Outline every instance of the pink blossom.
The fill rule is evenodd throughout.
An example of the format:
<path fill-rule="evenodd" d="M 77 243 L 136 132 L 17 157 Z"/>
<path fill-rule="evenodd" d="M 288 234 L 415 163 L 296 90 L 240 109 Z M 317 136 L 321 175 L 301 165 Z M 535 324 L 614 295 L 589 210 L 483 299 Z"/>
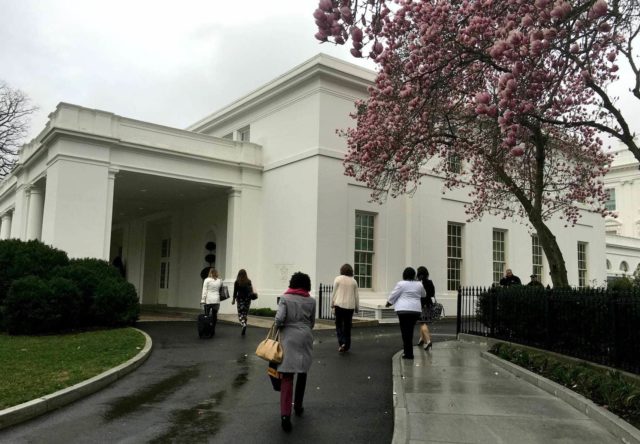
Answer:
<path fill-rule="evenodd" d="M 358 42 L 362 41 L 363 37 L 363 33 L 361 29 L 357 27 L 353 27 L 351 31 L 351 36 L 354 41 L 358 41 Z"/>
<path fill-rule="evenodd" d="M 333 4 L 332 0 L 320 0 L 318 5 L 319 9 L 320 9 L 326 12 L 331 12 L 333 9 Z"/>
<path fill-rule="evenodd" d="M 523 155 L 525 152 L 524 147 L 523 149 L 522 145 L 519 145 L 514 147 L 510 150 L 510 154 L 515 157 L 519 157 Z"/>
<path fill-rule="evenodd" d="M 599 18 L 603 16 L 607 13 L 608 6 L 606 1 L 604 0 L 597 0 L 594 4 L 592 8 L 590 10 L 588 16 L 591 19 L 595 19 Z"/>
<path fill-rule="evenodd" d="M 490 102 L 491 98 L 490 94 L 486 92 L 481 92 L 477 94 L 476 93 L 475 99 L 477 103 L 482 104 L 487 104 Z"/>

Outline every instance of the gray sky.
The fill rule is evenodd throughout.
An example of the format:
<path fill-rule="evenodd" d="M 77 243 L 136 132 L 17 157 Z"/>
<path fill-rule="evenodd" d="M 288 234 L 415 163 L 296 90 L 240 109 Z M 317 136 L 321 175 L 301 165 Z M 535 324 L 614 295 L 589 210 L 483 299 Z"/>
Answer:
<path fill-rule="evenodd" d="M 128 117 L 181 128 L 188 126 L 321 52 L 372 68 L 373 64 L 349 56 L 349 48 L 317 43 L 313 36 L 316 31 L 312 15 L 318 0 L 280 0 L 276 3 L 263 0 L 206 1 L 188 0 L 175 1 L 159 0 L 0 0 L 3 22 L 0 29 L 0 78 L 12 87 L 23 90 L 40 109 L 32 118 L 31 138 L 43 129 L 48 114 L 62 101 L 104 110 Z M 623 100 L 627 115 L 637 115 L 637 100 Z M 629 97 L 627 85 L 620 84 L 615 87 L 616 94 Z"/>
<path fill-rule="evenodd" d="M 274 3 L 263 0 L 208 1 L 122 0 L 99 1 L 95 0 L 0 0 L 3 22 L 0 31 L 0 79 L 25 92 L 40 109 L 32 118 L 31 138 L 41 131 L 49 115 L 61 101 L 104 110 L 128 117 L 181 128 L 186 127 L 321 52 L 354 62 L 347 48 L 318 43 L 313 36 L 316 31 L 312 15 L 318 0 L 280 0 Z"/>

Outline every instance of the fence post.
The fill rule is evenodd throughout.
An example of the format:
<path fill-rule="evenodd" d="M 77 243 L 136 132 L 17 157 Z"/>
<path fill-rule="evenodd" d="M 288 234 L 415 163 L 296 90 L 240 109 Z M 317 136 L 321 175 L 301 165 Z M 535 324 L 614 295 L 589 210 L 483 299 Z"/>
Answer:
<path fill-rule="evenodd" d="M 490 333 L 490 337 L 495 337 L 495 329 L 497 314 L 497 300 L 498 296 L 496 292 L 487 290 L 486 291 L 489 296 L 490 304 L 490 323 L 489 327 Z"/>
<path fill-rule="evenodd" d="M 458 288 L 457 307 L 457 316 L 456 331 L 456 335 L 457 335 L 461 332 L 462 310 L 462 288 L 460 287 Z"/>
<path fill-rule="evenodd" d="M 323 310 L 323 286 L 320 282 L 319 286 L 318 299 L 318 318 L 322 320 L 324 315 Z"/>

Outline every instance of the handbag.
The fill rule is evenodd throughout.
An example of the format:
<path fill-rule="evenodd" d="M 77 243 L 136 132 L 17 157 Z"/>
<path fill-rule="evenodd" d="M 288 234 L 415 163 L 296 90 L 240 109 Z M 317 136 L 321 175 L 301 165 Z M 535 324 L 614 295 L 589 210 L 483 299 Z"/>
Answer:
<path fill-rule="evenodd" d="M 280 375 L 277 369 L 278 364 L 271 362 L 270 361 L 267 369 L 267 373 L 270 379 L 272 386 L 275 391 L 281 391 L 281 382 Z"/>
<path fill-rule="evenodd" d="M 280 332 L 274 323 L 270 329 L 266 338 L 258 344 L 256 351 L 257 356 L 269 362 L 273 362 L 278 364 L 282 362 L 284 353 L 281 345 L 279 341 Z"/>
<path fill-rule="evenodd" d="M 219 290 L 220 297 L 220 301 L 223 301 L 229 298 L 229 292 L 227 286 L 223 285 L 222 285 Z"/>
<path fill-rule="evenodd" d="M 430 317 L 432 321 L 436 321 L 441 320 L 444 316 L 445 313 L 443 305 L 436 301 L 432 306 L 431 309 Z"/>
<path fill-rule="evenodd" d="M 258 294 L 254 291 L 252 285 L 249 289 L 249 295 L 251 300 L 255 300 L 258 299 Z"/>

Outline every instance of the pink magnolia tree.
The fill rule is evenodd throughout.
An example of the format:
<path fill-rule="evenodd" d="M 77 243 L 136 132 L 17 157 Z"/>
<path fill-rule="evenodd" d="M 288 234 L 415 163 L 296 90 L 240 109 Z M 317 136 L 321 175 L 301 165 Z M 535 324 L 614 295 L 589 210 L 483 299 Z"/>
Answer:
<path fill-rule="evenodd" d="M 447 187 L 468 186 L 472 200 L 466 208 L 471 220 L 489 213 L 510 217 L 518 215 L 529 221 L 536 231 L 550 265 L 550 273 L 554 286 L 568 286 L 566 267 L 560 248 L 546 222 L 555 213 L 574 225 L 584 207 L 603 214 L 606 197 L 600 177 L 607 171 L 611 158 L 604 153 L 594 126 L 567 123 L 601 118 L 598 97 L 588 82 L 604 86 L 616 78 L 615 58 L 617 37 L 609 24 L 603 0 L 578 4 L 544 0 L 512 0 L 396 1 L 392 12 L 384 1 L 358 2 L 322 0 L 315 14 L 320 29 L 315 37 L 342 43 L 350 37 L 353 43 L 352 55 L 361 56 L 365 47 L 380 68 L 368 101 L 357 104 L 356 127 L 347 131 L 349 150 L 345 161 L 346 173 L 370 186 L 376 199 L 412 192 L 430 168 L 443 176 Z M 570 32 L 579 27 L 598 27 L 598 32 L 589 34 L 591 61 L 588 70 L 568 58 L 564 52 L 581 53 L 565 46 L 576 36 Z M 460 173 L 447 167 L 449 158 L 463 159 L 470 169 Z"/>

